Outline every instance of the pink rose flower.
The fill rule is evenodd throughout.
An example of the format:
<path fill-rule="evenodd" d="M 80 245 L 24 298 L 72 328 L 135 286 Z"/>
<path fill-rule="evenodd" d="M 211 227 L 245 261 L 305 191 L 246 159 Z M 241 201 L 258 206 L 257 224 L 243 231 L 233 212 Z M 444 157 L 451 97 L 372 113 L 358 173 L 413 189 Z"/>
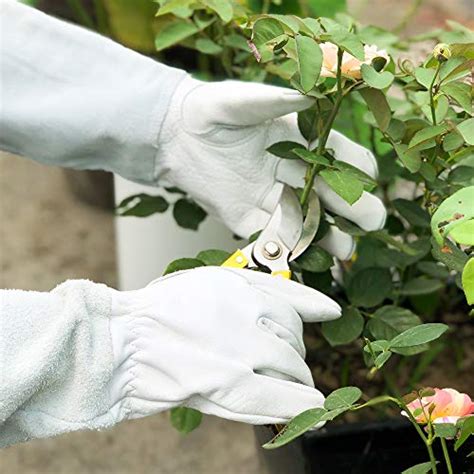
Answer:
<path fill-rule="evenodd" d="M 357 79 L 361 79 L 361 64 L 370 64 L 374 58 L 379 57 L 386 59 L 387 65 L 390 60 L 388 53 L 384 50 L 378 50 L 375 45 L 365 45 L 364 48 L 365 58 L 363 62 L 348 53 L 344 52 L 342 57 L 341 70 L 342 74 Z M 335 44 L 327 42 L 319 44 L 323 53 L 323 62 L 321 72 L 321 77 L 336 77 L 337 69 L 337 54 L 338 48 Z"/>
<path fill-rule="evenodd" d="M 410 402 L 407 407 L 417 422 L 423 424 L 429 421 L 433 423 L 450 423 L 455 424 L 459 418 L 474 414 L 474 404 L 469 396 L 451 388 L 443 388 L 445 389 L 434 388 L 435 394 L 431 396 L 427 396 Z M 406 412 L 402 412 L 403 416 L 407 416 Z"/>

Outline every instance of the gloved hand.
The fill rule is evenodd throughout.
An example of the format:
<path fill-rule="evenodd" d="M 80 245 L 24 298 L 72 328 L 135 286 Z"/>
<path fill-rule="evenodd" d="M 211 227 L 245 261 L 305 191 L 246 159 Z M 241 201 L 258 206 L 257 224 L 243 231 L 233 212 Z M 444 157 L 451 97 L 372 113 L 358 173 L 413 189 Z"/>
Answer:
<path fill-rule="evenodd" d="M 302 338 L 302 321 L 325 321 L 339 317 L 341 307 L 327 296 L 297 283 L 249 270 L 239 270 L 217 267 L 206 267 L 176 273 L 160 278 L 141 290 L 124 292 L 113 291 L 111 327 L 114 352 L 114 375 L 110 393 L 117 421 L 145 416 L 181 405 L 197 409 L 205 413 L 252 424 L 281 423 L 309 408 L 323 405 L 324 397 L 314 386 L 310 371 L 304 362 L 305 350 Z"/>
<path fill-rule="evenodd" d="M 262 84 L 233 81 L 204 83 L 188 76 L 180 84 L 174 94 L 162 128 L 158 158 L 158 182 L 177 186 L 184 190 L 209 213 L 218 217 L 236 234 L 245 237 L 265 226 L 279 196 L 278 180 L 294 186 L 302 186 L 306 166 L 297 160 L 281 160 L 265 150 L 272 144 L 279 141 L 306 143 L 298 129 L 296 112 L 309 107 L 313 99 L 301 95 L 296 91 Z M 379 229 L 384 225 L 386 214 L 383 204 L 377 197 L 367 192 L 351 207 L 321 180 L 316 179 L 316 189 L 323 203 L 329 210 L 354 222 L 366 230 Z M 377 163 L 371 152 L 333 130 L 328 141 L 328 147 L 334 149 L 336 158 L 358 167 L 374 178 L 377 174 Z M 355 246 L 350 236 L 333 226 L 320 244 L 340 259 L 349 258 Z"/>

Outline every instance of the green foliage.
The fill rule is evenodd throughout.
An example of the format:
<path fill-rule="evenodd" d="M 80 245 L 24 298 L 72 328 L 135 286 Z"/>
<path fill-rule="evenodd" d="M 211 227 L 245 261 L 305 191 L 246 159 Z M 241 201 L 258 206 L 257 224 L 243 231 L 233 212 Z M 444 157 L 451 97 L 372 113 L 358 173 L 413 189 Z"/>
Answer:
<path fill-rule="evenodd" d="M 466 264 L 463 270 L 462 275 L 462 285 L 467 301 L 469 305 L 474 305 L 474 258 L 470 258 Z"/>
<path fill-rule="evenodd" d="M 202 418 L 202 413 L 196 410 L 191 408 L 182 407 L 178 407 L 172 409 L 170 413 L 170 420 L 173 427 L 183 434 L 187 434 L 197 428 L 201 424 Z"/>
<path fill-rule="evenodd" d="M 352 307 L 345 307 L 343 309 L 341 318 L 335 320 L 322 323 L 322 334 L 331 346 L 336 346 L 348 344 L 357 339 L 362 333 L 364 326 L 364 319 L 358 310 Z"/>
<path fill-rule="evenodd" d="M 175 204 L 173 210 L 173 215 L 178 225 L 184 228 L 193 230 L 197 230 L 200 224 L 205 218 L 207 215 L 205 211 L 202 208 L 192 201 L 186 198 L 180 198 Z"/>
<path fill-rule="evenodd" d="M 205 266 L 204 262 L 196 258 L 181 258 L 176 260 L 175 260 L 168 265 L 163 274 L 165 275 L 179 271 L 186 270 L 203 266 Z"/>
<path fill-rule="evenodd" d="M 454 313 L 462 317 L 465 312 L 461 285 L 469 305 L 474 303 L 474 205 L 474 125 L 471 90 L 467 77 L 474 64 L 474 36 L 470 30 L 452 21 L 447 21 L 447 28 L 407 40 L 376 26 L 362 26 L 346 15 L 334 15 L 344 9 L 345 1 L 307 1 L 302 12 L 302 2 L 250 0 L 246 3 L 227 0 L 158 0 L 157 18 L 152 21 L 156 49 L 160 51 L 177 45 L 195 51 L 206 77 L 227 77 L 272 82 L 291 87 L 313 98 L 314 105 L 298 114 L 298 127 L 304 140 L 299 143 L 284 136 L 268 148 L 269 157 L 301 161 L 307 168 L 304 190 L 299 193 L 303 205 L 315 178 L 319 177 L 350 205 L 356 203 L 364 191 L 377 191 L 387 207 L 388 217 L 385 229 L 370 232 L 339 216 L 322 213 L 321 227 L 314 242 L 292 265 L 294 276 L 309 286 L 330 294 L 343 306 L 342 318 L 321 324 L 322 344 L 329 344 L 335 357 L 343 357 L 345 345 L 360 346 L 371 376 L 402 358 L 424 352 L 418 363 L 420 367 L 432 362 L 443 342 L 429 346 L 446 332 L 445 315 Z M 403 403 L 385 395 L 359 404 L 360 390 L 354 387 L 344 387 L 329 395 L 324 406 L 311 409 L 297 416 L 265 448 L 272 449 L 284 445 L 320 423 L 332 420 L 347 411 L 386 402 Z M 331 128 L 336 128 L 373 151 L 379 161 L 379 176 L 375 179 L 342 161 L 327 144 Z M 336 279 L 330 274 L 334 259 L 317 244 L 329 229 L 329 225 L 354 237 L 358 249 L 350 262 L 338 262 L 340 276 Z M 364 46 L 376 45 L 396 57 L 414 42 L 427 39 L 443 42 L 442 55 L 437 51 L 418 62 L 388 60 L 385 51 L 366 61 Z M 163 197 L 138 195 L 121 204 L 118 211 L 122 215 L 146 215 L 167 210 L 169 204 Z M 188 229 L 196 229 L 205 216 L 204 212 L 186 196 L 179 196 L 171 205 L 177 222 Z M 329 74 L 323 67 L 322 43 L 335 45 L 340 59 L 343 52 L 365 62 L 355 73 L 335 67 Z M 208 250 L 199 253 L 195 259 L 180 259 L 169 265 L 167 272 L 205 265 L 220 265 L 228 256 L 227 252 Z M 458 426 L 457 448 L 472 434 L 472 420 Z M 414 474 L 427 472 L 434 467 L 431 462 L 415 466 L 403 472 Z M 452 433 L 452 427 L 440 426 L 430 435 L 445 439 Z M 405 187 L 403 194 L 397 193 L 403 181 Z M 148 26 L 142 34 L 150 35 Z"/>
<path fill-rule="evenodd" d="M 168 209 L 169 205 L 165 198 L 158 195 L 152 196 L 142 193 L 130 196 L 123 200 L 121 202 L 117 207 L 117 214 L 123 216 L 146 217 L 156 213 L 163 213 Z"/>

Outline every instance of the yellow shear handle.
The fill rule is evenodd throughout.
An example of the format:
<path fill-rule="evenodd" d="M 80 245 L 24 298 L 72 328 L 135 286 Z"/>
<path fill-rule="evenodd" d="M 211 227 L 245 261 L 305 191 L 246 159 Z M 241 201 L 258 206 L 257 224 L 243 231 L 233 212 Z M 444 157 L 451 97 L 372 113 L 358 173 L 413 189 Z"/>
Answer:
<path fill-rule="evenodd" d="M 249 262 L 241 250 L 238 250 L 232 254 L 226 261 L 222 263 L 221 267 L 236 268 L 245 268 Z M 272 272 L 272 276 L 280 276 L 286 279 L 291 279 L 291 270 L 279 270 Z"/>
<path fill-rule="evenodd" d="M 248 265 L 249 261 L 248 260 L 240 249 L 235 252 L 221 265 L 222 267 L 239 268 L 244 268 Z"/>

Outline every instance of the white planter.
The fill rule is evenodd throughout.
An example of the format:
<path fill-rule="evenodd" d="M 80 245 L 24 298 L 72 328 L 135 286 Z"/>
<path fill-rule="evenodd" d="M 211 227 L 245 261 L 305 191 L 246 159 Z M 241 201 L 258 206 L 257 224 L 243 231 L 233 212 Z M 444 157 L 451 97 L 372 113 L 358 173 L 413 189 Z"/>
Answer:
<path fill-rule="evenodd" d="M 232 233 L 219 222 L 209 217 L 201 224 L 198 231 L 183 229 L 176 224 L 170 209 L 167 212 L 144 218 L 128 217 L 116 217 L 115 222 L 116 230 L 117 260 L 119 279 L 119 289 L 128 290 L 141 288 L 155 278 L 161 275 L 168 264 L 175 259 L 183 257 L 195 257 L 198 252 L 206 249 L 215 248 L 232 251 L 238 247 L 239 242 L 232 237 Z M 133 183 L 115 175 L 115 200 L 117 204 L 130 195 L 139 193 L 160 194 L 166 197 L 163 190 Z M 177 195 L 168 195 L 171 200 L 175 200 Z"/>

